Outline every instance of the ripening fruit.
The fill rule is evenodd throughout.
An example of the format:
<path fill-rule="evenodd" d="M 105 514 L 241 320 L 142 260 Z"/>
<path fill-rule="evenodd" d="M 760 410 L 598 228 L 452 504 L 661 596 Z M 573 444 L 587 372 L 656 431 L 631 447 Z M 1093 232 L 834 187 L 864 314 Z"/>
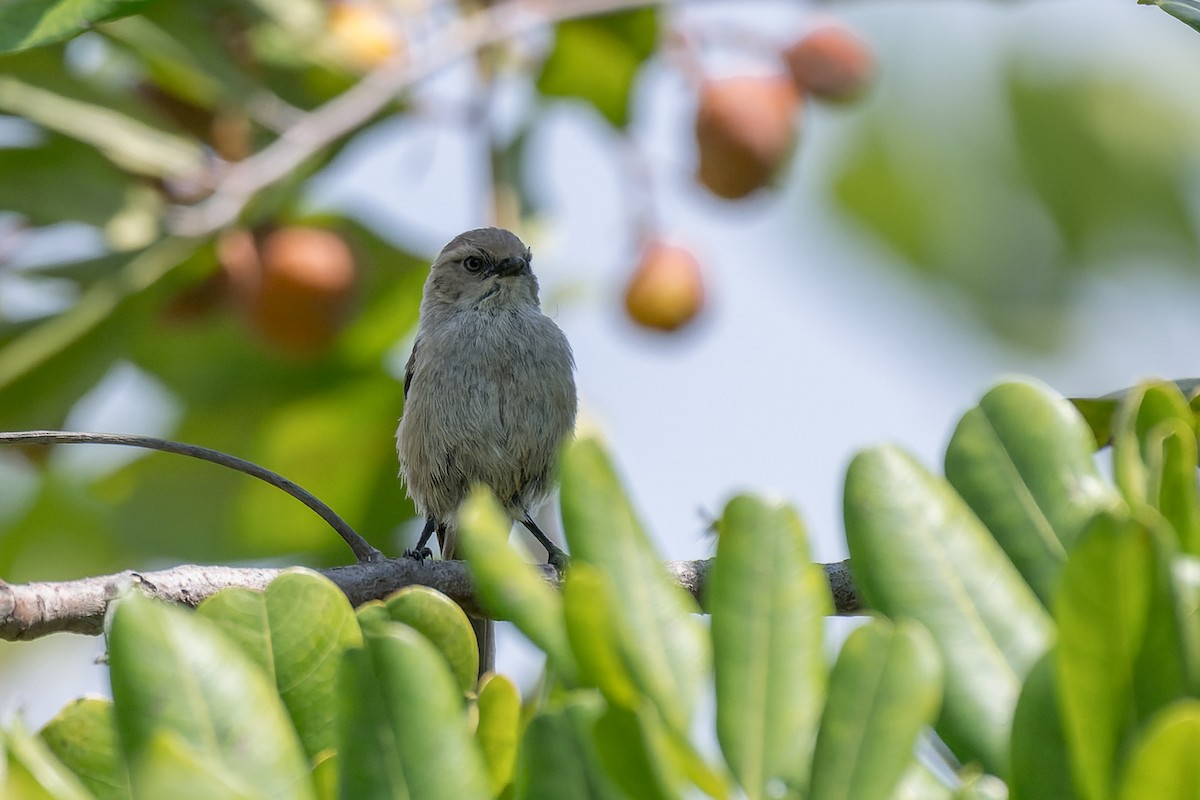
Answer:
<path fill-rule="evenodd" d="M 357 271 L 353 253 L 341 236 L 329 230 L 305 227 L 285 227 L 268 234 L 254 250 L 252 237 L 246 232 L 232 233 L 219 242 L 218 253 L 235 299 L 250 323 L 266 340 L 284 351 L 297 355 L 314 355 L 332 342 L 345 319 L 348 301 L 355 284 Z"/>
<path fill-rule="evenodd" d="M 701 86 L 695 128 L 699 157 L 697 180 L 716 195 L 726 199 L 740 199 L 769 183 L 787 159 L 792 149 L 800 97 L 791 82 L 782 76 L 740 77 L 705 81 Z"/>
<path fill-rule="evenodd" d="M 704 305 L 705 293 L 701 266 L 687 249 L 662 243 L 653 243 L 644 253 L 626 287 L 625 303 L 628 314 L 638 325 L 664 331 L 674 331 L 691 321 Z"/>
<path fill-rule="evenodd" d="M 874 71 L 874 60 L 869 44 L 841 26 L 829 25 L 812 31 L 787 48 L 782 54 L 797 89 L 820 99 L 833 102 L 849 102 L 860 96 L 869 85 Z"/>
<path fill-rule="evenodd" d="M 354 66 L 361 69 L 372 69 L 382 64 L 402 49 L 397 30 L 382 5 L 369 2 L 342 2 L 335 3 L 330 9 L 327 22 L 328 28 L 342 55 Z"/>

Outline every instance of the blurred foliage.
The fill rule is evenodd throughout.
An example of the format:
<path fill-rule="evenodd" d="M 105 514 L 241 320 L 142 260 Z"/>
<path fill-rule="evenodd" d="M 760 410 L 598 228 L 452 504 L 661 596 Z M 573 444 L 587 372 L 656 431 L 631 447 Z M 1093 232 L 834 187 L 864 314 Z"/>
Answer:
<path fill-rule="evenodd" d="M 863 451 L 849 466 L 845 487 L 846 530 L 856 580 L 875 613 L 844 640 L 831 665 L 825 642 L 829 591 L 820 567 L 812 563 L 804 527 L 792 508 L 751 495 L 736 496 L 724 508 L 703 599 L 712 625 L 699 624 L 699 607 L 666 573 L 599 442 L 583 438 L 567 448 L 562 469 L 565 533 L 574 556 L 560 597 L 508 542 L 511 521 L 483 488 L 466 502 L 460 520 L 469 565 L 488 613 L 513 622 L 547 657 L 541 690 L 523 700 L 504 676 L 477 676 L 477 647 L 470 621 L 456 604 L 431 589 L 413 586 L 353 611 L 339 589 L 315 573 L 291 570 L 260 593 L 237 588 L 212 596 L 193 613 L 130 593 L 118 601 L 108 631 L 113 701 L 83 700 L 70 704 L 35 736 L 16 725 L 3 734 L 0 785 L 5 797 L 110 798 L 208 796 L 236 787 L 237 797 L 640 797 L 927 799 L 984 798 L 1110 799 L 1195 796 L 1194 751 L 1200 728 L 1200 638 L 1193 618 L 1200 598 L 1200 493 L 1195 482 L 1199 417 L 1177 385 L 1151 382 L 1123 393 L 1113 416 L 1113 482 L 1102 476 L 1094 460 L 1094 434 L 1070 402 L 1037 383 L 1011 382 L 994 387 L 960 421 L 948 446 L 942 478 L 894 446 Z M 946 760 L 915 747 L 930 725 L 950 752 Z"/>
<path fill-rule="evenodd" d="M 1200 256 L 1193 183 L 1200 156 L 1200 104 L 1178 101 L 1130 76 L 1091 63 L 1085 68 L 1050 68 L 1025 50 L 1000 66 L 1003 91 L 984 113 L 968 101 L 952 107 L 974 111 L 914 117 L 911 96 L 884 95 L 851 130 L 852 143 L 832 179 L 832 194 L 847 215 L 870 231 L 911 269 L 954 286 L 972 305 L 976 315 L 1006 337 L 1031 348 L 1053 348 L 1068 316 L 1062 313 L 1084 273 L 1126 264 L 1130 261 L 1178 264 L 1194 271 Z M 963 85 L 943 91 L 965 92 Z"/>

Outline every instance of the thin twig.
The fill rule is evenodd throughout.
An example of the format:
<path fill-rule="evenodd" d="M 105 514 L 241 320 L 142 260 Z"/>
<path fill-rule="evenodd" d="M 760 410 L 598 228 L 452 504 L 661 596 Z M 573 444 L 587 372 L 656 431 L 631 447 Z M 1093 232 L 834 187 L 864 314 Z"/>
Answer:
<path fill-rule="evenodd" d="M 243 459 L 201 446 L 180 443 L 149 436 L 125 434 L 55 431 L 0 432 L 0 446 L 9 445 L 100 444 L 129 446 L 156 450 L 204 460 L 250 475 L 280 489 L 299 500 L 325 520 L 348 544 L 359 562 L 371 562 L 385 560 L 386 556 L 371 545 L 327 505 L 302 487 L 270 470 Z"/>
<path fill-rule="evenodd" d="M 327 146 L 364 125 L 388 106 L 396 97 L 411 86 L 484 48 L 531 32 L 559 21 L 650 5 L 654 0 L 561 0 L 552 3 L 511 0 L 455 20 L 423 47 L 421 57 L 410 61 L 402 55 L 392 59 L 341 94 L 312 111 L 299 117 L 297 122 L 254 156 L 227 166 L 227 171 L 219 178 L 214 193 L 201 203 L 174 209 L 170 229 L 173 234 L 186 237 L 206 237 L 234 222 L 258 192 L 286 177 Z"/>
<path fill-rule="evenodd" d="M 122 573 L 53 583 L 8 584 L 0 580 L 0 640 L 12 641 L 29 640 L 62 631 L 99 636 L 109 602 L 117 598 L 126 586 L 137 586 L 141 591 L 164 600 L 193 607 L 222 589 L 236 587 L 262 590 L 285 569 L 185 565 L 159 571 Z M 386 597 L 404 586 L 421 585 L 432 587 L 451 598 L 473 616 L 488 617 L 476 599 L 475 590 L 466 562 L 399 558 L 317 570 L 335 583 L 355 606 Z M 823 565 L 834 601 L 835 614 L 852 615 L 864 613 L 865 607 L 851 584 L 848 561 Z M 704 607 L 704 588 L 713 559 L 693 561 L 668 561 L 663 567 Z M 559 573 L 547 564 L 537 566 L 545 580 L 556 588 L 562 584 Z"/>

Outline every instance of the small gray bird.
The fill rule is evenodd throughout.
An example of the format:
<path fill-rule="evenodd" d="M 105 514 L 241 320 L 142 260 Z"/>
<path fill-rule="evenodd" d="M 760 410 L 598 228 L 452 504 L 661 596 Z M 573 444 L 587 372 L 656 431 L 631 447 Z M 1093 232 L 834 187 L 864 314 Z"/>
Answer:
<path fill-rule="evenodd" d="M 531 252 L 515 234 L 499 228 L 481 228 L 464 232 L 449 242 L 437 257 L 425 282 L 415 343 L 404 374 L 405 408 L 396 433 L 399 457 L 407 492 L 427 522 L 416 547 L 406 555 L 421 559 L 430 554 L 425 544 L 436 530 L 443 559 L 455 556 L 455 513 L 475 482 L 491 488 L 513 520 L 521 522 L 546 549 L 550 562 L 562 567 L 566 555 L 537 527 L 531 515 L 552 493 L 558 448 L 574 429 L 577 407 L 573 355 L 563 332 L 540 309 L 537 281 L 530 268 Z"/>

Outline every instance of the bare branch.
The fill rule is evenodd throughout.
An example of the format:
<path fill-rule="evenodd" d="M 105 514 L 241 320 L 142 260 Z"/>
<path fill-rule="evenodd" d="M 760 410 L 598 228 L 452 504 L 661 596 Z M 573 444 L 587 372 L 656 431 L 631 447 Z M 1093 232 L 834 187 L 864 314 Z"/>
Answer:
<path fill-rule="evenodd" d="M 134 585 L 147 594 L 173 603 L 194 606 L 224 588 L 239 587 L 261 590 L 285 569 L 185 565 L 159 571 L 122 573 L 70 581 L 14 585 L 0 581 L 0 640 L 28 640 L 63 631 L 89 635 L 101 634 L 107 605 L 127 586 Z M 418 561 L 400 558 L 315 570 L 333 581 L 356 607 L 373 599 L 383 599 L 403 586 L 426 585 L 447 595 L 474 616 L 486 616 L 476 601 L 474 586 L 464 561 Z M 859 615 L 866 610 L 849 577 L 849 561 L 822 565 L 829 581 L 837 615 Z M 703 592 L 712 559 L 693 561 L 668 561 L 664 566 L 704 607 Z M 559 587 L 561 578 L 552 566 L 538 565 L 544 577 L 552 586 Z"/>
<path fill-rule="evenodd" d="M 0 446 L 8 445 L 99 444 L 129 446 L 157 450 L 204 460 L 250 475 L 278 488 L 299 500 L 320 516 L 344 539 L 360 562 L 384 560 L 386 556 L 367 542 L 325 503 L 298 485 L 272 471 L 246 460 L 204 447 L 180 443 L 148 436 L 124 434 L 52 431 L 0 432 Z"/>

